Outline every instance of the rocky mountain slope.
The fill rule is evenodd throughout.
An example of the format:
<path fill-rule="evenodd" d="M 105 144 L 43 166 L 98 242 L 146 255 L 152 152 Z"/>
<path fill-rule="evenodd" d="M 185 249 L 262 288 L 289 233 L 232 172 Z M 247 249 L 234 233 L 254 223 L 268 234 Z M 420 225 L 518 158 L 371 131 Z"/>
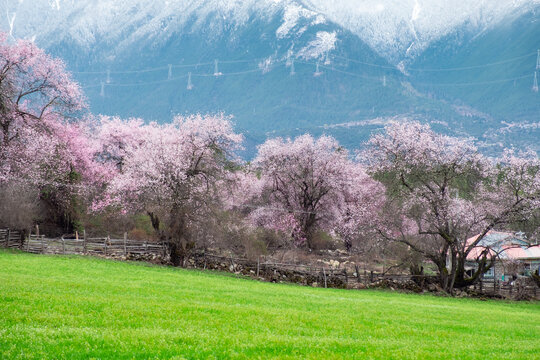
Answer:
<path fill-rule="evenodd" d="M 0 20 L 0 27 L 16 38 L 32 39 L 65 61 L 85 88 L 94 112 L 143 117 L 148 120 L 167 121 L 176 113 L 224 111 L 234 115 L 239 129 L 244 132 L 252 145 L 259 143 L 270 134 L 287 136 L 306 131 L 333 134 L 348 146 L 355 147 L 372 131 L 392 118 L 409 117 L 430 121 L 448 133 L 463 133 L 479 137 L 490 149 L 501 142 L 534 145 L 540 116 L 540 97 L 531 90 L 540 30 L 540 0 L 492 1 L 474 1 L 457 0 L 445 2 L 425 0 L 394 1 L 310 0 L 231 0 L 227 1 L 177 0 L 97 0 L 10 0 L 5 5 L 5 18 Z"/>

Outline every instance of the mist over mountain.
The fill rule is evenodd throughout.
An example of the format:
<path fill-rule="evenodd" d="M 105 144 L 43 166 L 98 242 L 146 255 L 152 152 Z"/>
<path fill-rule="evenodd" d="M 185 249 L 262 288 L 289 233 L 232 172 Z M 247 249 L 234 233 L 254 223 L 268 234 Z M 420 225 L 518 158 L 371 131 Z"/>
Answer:
<path fill-rule="evenodd" d="M 540 96 L 532 88 L 540 37 L 540 0 L 493 1 L 407 1 L 251 0 L 241 1 L 159 0 L 103 1 L 83 0 L 13 0 L 6 2 L 0 27 L 16 38 L 32 39 L 53 54 L 62 58 L 85 89 L 93 112 L 126 117 L 142 117 L 148 120 L 169 121 L 174 114 L 222 111 L 234 115 L 238 130 L 244 132 L 251 146 L 261 142 L 269 135 L 290 136 L 305 132 L 332 134 L 348 147 L 355 147 L 376 129 L 392 118 L 407 117 L 432 122 L 438 129 L 451 133 L 478 137 L 487 149 L 496 150 L 502 143 L 540 148 Z"/>

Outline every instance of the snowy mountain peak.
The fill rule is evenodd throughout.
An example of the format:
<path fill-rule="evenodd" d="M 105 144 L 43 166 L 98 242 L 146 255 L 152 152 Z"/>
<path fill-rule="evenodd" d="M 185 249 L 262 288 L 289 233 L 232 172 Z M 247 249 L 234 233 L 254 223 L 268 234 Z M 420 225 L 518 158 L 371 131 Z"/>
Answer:
<path fill-rule="evenodd" d="M 205 31 L 219 34 L 222 29 L 240 27 L 254 17 L 270 20 L 277 15 L 283 17 L 275 35 L 278 39 L 300 35 L 307 30 L 308 24 L 317 25 L 330 21 L 355 34 L 381 55 L 397 64 L 405 58 L 413 58 L 418 55 L 433 42 L 463 26 L 467 26 L 480 31 L 498 23 L 506 17 L 523 13 L 539 6 L 540 0 L 452 0 L 446 1 L 432 0 L 214 0 L 33 0 L 6 0 L 4 7 L 6 16 L 0 19 L 0 27 L 15 37 L 30 38 L 35 36 L 40 45 L 47 46 L 56 41 L 68 38 L 90 47 L 97 39 L 105 39 L 117 43 L 135 41 L 139 38 L 156 38 L 184 30 L 193 31 L 205 27 Z M 315 40 L 330 48 L 336 33 L 319 34 Z"/>

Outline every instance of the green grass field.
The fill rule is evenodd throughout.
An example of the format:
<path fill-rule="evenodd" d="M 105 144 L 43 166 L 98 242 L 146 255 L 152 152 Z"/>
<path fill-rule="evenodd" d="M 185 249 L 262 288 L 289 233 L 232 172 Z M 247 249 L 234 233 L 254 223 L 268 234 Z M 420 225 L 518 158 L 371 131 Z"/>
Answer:
<path fill-rule="evenodd" d="M 412 295 L 379 291 L 356 291 L 320 289 L 281 284 L 272 284 L 236 278 L 224 274 L 110 261 L 92 258 L 32 255 L 0 250 L 0 359 L 81 359 L 92 358 L 139 359 L 160 358 L 189 359 L 260 358 L 363 359 L 540 359 L 540 304 L 444 298 L 427 295 Z"/>

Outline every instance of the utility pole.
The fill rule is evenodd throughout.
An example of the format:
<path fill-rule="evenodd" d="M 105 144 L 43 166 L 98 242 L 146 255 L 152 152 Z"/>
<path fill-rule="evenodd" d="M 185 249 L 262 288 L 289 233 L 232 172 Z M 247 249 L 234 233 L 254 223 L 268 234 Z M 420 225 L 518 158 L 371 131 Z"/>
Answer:
<path fill-rule="evenodd" d="M 194 86 L 193 86 L 191 78 L 191 74 L 193 73 L 189 72 L 188 75 L 188 79 L 187 90 L 192 90 Z"/>

